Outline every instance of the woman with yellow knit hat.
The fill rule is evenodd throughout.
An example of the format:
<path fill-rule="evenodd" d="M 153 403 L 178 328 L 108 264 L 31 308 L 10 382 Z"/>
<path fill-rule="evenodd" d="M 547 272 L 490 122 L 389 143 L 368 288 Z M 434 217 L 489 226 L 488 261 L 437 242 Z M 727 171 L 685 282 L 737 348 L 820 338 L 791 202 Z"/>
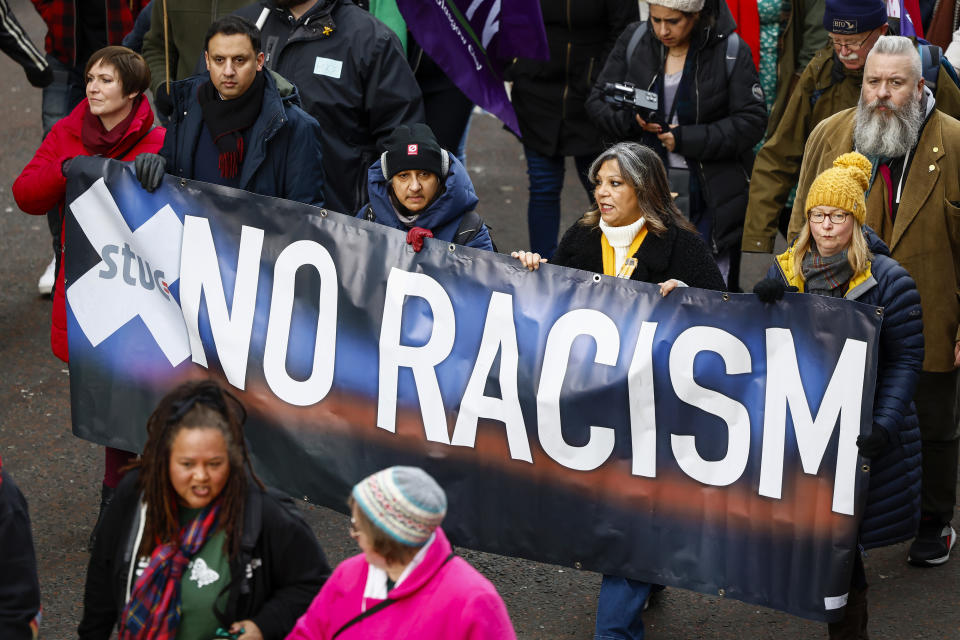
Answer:
<path fill-rule="evenodd" d="M 870 476 L 866 506 L 859 533 L 860 548 L 868 549 L 909 540 L 916 534 L 920 516 L 920 434 L 912 400 L 923 358 L 922 324 L 919 294 L 910 275 L 890 256 L 888 248 L 870 228 L 865 226 L 865 192 L 872 168 L 870 162 L 859 153 L 845 153 L 814 180 L 806 199 L 807 222 L 793 245 L 776 259 L 767 276 L 753 290 L 764 302 L 775 303 L 789 290 L 847 299 L 883 308 L 872 431 L 856 439 L 861 456 L 869 460 Z M 865 638 L 867 625 L 866 580 L 862 560 L 857 553 L 844 618 L 829 625 L 830 638 Z"/>

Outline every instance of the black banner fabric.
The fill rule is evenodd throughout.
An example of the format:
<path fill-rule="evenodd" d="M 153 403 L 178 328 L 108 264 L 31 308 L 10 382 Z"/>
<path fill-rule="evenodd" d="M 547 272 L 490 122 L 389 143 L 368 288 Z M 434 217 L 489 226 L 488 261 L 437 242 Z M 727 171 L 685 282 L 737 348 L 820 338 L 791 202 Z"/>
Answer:
<path fill-rule="evenodd" d="M 259 472 L 267 482 L 314 503 L 345 511 L 350 486 L 371 472 L 395 464 L 419 465 L 439 479 L 451 503 L 444 527 L 457 545 L 719 594 L 820 620 L 837 620 L 846 597 L 869 471 L 854 445 L 858 434 L 871 428 L 880 309 L 811 295 L 789 295 L 778 304 L 765 305 L 752 296 L 682 288 L 661 299 L 656 286 L 548 265 L 529 273 L 513 258 L 430 240 L 415 254 L 401 232 L 305 205 L 170 177 L 151 195 L 140 188 L 129 165 L 97 158 L 77 158 L 69 169 L 66 268 L 73 424 L 78 437 L 134 451 L 145 442 L 145 420 L 161 396 L 183 380 L 211 376 L 233 387 L 250 412 L 246 430 Z"/>

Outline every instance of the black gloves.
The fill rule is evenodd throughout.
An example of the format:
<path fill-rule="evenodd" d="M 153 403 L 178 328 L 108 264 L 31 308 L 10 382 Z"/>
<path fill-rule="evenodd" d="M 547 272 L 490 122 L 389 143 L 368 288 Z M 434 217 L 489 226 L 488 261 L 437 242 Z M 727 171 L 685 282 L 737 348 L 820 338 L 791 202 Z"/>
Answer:
<path fill-rule="evenodd" d="M 772 303 L 782 299 L 785 292 L 798 292 L 798 287 L 787 287 L 779 277 L 761 279 L 754 287 L 753 291 L 763 303 Z"/>
<path fill-rule="evenodd" d="M 172 100 L 166 89 L 166 83 L 161 83 L 154 93 L 154 103 L 158 112 L 165 117 L 169 118 L 173 111 L 173 105 Z"/>
<path fill-rule="evenodd" d="M 876 457 L 886 449 L 889 443 L 889 438 L 887 432 L 875 424 L 872 431 L 869 435 L 858 435 L 856 442 L 857 446 L 862 456 L 868 458 L 872 458 Z"/>
<path fill-rule="evenodd" d="M 136 176 L 143 188 L 152 193 L 160 184 L 165 173 L 166 160 L 160 155 L 151 153 L 141 153 L 135 159 L 134 164 Z"/>
<path fill-rule="evenodd" d="M 42 88 L 49 86 L 53 82 L 54 78 L 53 71 L 48 64 L 43 69 L 39 69 L 32 67 L 24 67 L 25 74 L 29 82 L 33 87 Z"/>

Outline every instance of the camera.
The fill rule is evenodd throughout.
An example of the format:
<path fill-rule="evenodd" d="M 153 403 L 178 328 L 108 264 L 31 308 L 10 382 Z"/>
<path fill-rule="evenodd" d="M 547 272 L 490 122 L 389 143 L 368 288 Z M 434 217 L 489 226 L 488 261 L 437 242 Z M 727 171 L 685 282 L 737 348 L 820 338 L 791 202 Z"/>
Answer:
<path fill-rule="evenodd" d="M 637 88 L 631 83 L 623 82 L 621 83 L 605 83 L 603 90 L 604 101 L 620 108 L 630 108 L 644 120 L 653 123 L 660 123 L 658 112 L 659 101 L 657 93 Z"/>

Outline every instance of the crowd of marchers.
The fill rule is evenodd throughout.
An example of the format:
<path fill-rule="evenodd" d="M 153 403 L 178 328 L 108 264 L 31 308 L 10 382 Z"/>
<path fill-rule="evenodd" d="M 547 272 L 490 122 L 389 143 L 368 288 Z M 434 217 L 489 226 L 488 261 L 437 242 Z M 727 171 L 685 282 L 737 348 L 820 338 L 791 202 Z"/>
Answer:
<path fill-rule="evenodd" d="M 506 70 L 529 176 L 528 222 L 530 249 L 510 253 L 531 272 L 544 262 L 657 285 L 664 297 L 680 286 L 739 292 L 741 252 L 772 252 L 778 231 L 788 242 L 752 292 L 768 305 L 789 305 L 789 292 L 855 300 L 883 308 L 871 429 L 855 442 L 871 473 L 843 617 L 827 626 L 830 639 L 867 638 L 867 581 L 861 551 L 911 540 L 907 561 L 923 568 L 943 566 L 953 548 L 960 420 L 960 80 L 950 60 L 960 46 L 937 47 L 916 34 L 948 39 L 957 26 L 953 1 L 845 0 L 577 0 L 540 2 L 550 59 L 518 59 Z M 171 175 L 324 207 L 402 231 L 416 252 L 429 237 L 496 252 L 463 156 L 473 104 L 409 33 L 395 1 L 355 4 L 351 0 L 163 1 L 34 0 L 47 25 L 46 56 L 38 51 L 0 0 L 0 45 L 42 90 L 44 138 L 11 189 L 21 210 L 48 218 L 55 256 L 38 286 L 53 297 L 51 346 L 58 359 L 69 360 L 63 256 L 67 173 L 74 157 L 95 155 L 131 162 L 142 188 L 153 192 Z M 494 586 L 453 551 L 440 525 L 447 510 L 445 490 L 420 468 L 394 466 L 365 478 L 344 498 L 359 553 L 331 571 L 314 535 L 289 499 L 257 479 L 244 438 L 245 407 L 229 391 L 210 381 L 171 388 L 144 426 L 147 443 L 141 454 L 106 447 L 101 506 L 89 540 L 90 557 L 79 638 L 164 638 L 514 638 L 511 620 Z M 0 489 L 0 638 L 36 638 L 41 606 L 26 502 L 5 470 Z M 664 586 L 605 574 L 598 597 L 595 639 L 644 638 L 642 615 Z M 587 212 L 561 235 L 560 202 L 566 157 L 573 157 Z"/>

